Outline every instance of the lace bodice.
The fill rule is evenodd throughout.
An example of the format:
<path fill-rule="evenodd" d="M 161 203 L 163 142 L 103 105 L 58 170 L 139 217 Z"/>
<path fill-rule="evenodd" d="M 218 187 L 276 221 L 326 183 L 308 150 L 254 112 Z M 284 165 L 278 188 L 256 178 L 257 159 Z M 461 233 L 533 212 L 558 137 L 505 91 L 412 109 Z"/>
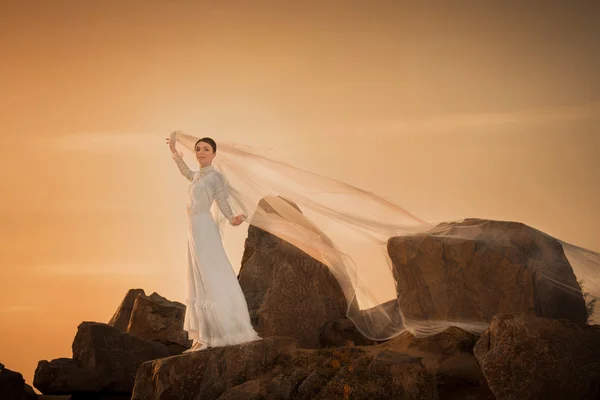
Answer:
<path fill-rule="evenodd" d="M 179 154 L 173 152 L 173 157 L 182 175 L 191 182 L 189 189 L 188 214 L 193 214 L 201 212 L 209 212 L 212 204 L 215 200 L 222 214 L 231 222 L 234 215 L 233 211 L 229 202 L 229 193 L 222 174 L 215 170 L 213 166 L 204 167 L 197 171 L 191 171 Z"/>

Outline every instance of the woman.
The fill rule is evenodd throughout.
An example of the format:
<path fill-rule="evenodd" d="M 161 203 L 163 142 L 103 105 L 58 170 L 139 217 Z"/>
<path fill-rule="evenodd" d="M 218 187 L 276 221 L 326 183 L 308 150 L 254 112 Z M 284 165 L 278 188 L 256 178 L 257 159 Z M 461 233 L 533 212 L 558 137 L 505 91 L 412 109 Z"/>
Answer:
<path fill-rule="evenodd" d="M 173 132 L 167 141 L 173 157 L 182 175 L 190 181 L 188 211 L 189 219 L 188 242 L 188 291 L 184 328 L 193 343 L 188 352 L 214 347 L 237 344 L 260 339 L 251 324 L 247 303 L 231 264 L 225 252 L 221 238 L 219 228 L 210 211 L 212 204 L 216 202 L 221 212 L 234 227 L 240 225 L 246 218 L 245 214 L 235 215 L 229 203 L 228 189 L 223 176 L 211 166 L 216 154 L 217 146 L 212 138 L 202 138 L 195 143 L 195 153 L 200 169 L 195 172 L 189 169 L 176 149 L 175 137 L 178 132 Z"/>

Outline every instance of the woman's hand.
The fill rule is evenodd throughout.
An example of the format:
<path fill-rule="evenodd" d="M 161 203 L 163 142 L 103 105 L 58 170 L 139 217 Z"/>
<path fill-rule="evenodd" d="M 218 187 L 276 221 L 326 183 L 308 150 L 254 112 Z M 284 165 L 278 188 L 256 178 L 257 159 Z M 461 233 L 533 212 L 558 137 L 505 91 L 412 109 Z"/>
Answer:
<path fill-rule="evenodd" d="M 246 218 L 246 215 L 242 214 L 241 214 L 232 218 L 231 223 L 231 225 L 236 226 L 240 225 Z"/>
<path fill-rule="evenodd" d="M 177 153 L 175 140 L 170 140 L 170 138 L 168 136 L 166 139 L 166 143 L 168 144 L 169 148 L 172 153 Z M 175 131 L 171 133 L 171 136 L 175 137 L 175 134 L 180 133 L 182 132 L 180 131 Z"/>

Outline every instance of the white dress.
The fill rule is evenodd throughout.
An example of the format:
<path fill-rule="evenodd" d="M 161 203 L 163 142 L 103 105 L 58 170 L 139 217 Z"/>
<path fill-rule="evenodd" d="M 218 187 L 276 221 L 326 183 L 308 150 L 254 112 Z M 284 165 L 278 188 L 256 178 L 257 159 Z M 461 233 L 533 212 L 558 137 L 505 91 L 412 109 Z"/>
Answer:
<path fill-rule="evenodd" d="M 238 344 L 261 339 L 251 325 L 247 303 L 232 266 L 225 252 L 218 227 L 210 211 L 212 205 L 215 200 L 223 214 L 230 222 L 234 215 L 229 202 L 229 195 L 222 175 L 211 166 L 204 167 L 196 172 L 190 170 L 180 156 L 174 152 L 173 157 L 181 173 L 190 181 L 188 211 L 189 220 L 188 237 L 188 295 L 186 301 L 186 310 L 183 329 L 188 332 L 189 339 L 214 347 Z"/>

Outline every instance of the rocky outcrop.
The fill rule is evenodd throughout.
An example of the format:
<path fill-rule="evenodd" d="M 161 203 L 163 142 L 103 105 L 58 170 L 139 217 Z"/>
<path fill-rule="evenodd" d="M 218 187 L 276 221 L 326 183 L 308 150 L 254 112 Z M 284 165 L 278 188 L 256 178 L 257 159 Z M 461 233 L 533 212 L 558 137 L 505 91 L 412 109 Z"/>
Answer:
<path fill-rule="evenodd" d="M 565 320 L 543 318 L 520 312 L 494 316 L 489 328 L 477 343 L 473 351 L 496 399 L 600 399 L 600 326 L 596 325 L 591 326 L 578 324 Z"/>
<path fill-rule="evenodd" d="M 166 345 L 172 355 L 181 353 L 192 344 L 183 328 L 186 306 L 181 303 L 168 300 L 156 293 L 146 296 L 142 289 L 131 289 L 126 295 L 116 312 L 109 322 L 110 325 L 115 327 L 138 338 L 155 341 Z"/>
<path fill-rule="evenodd" d="M 320 344 L 325 347 L 334 346 L 359 345 L 372 345 L 377 342 L 365 338 L 357 329 L 355 324 L 349 319 L 343 318 L 326 324 L 321 328 L 320 335 Z"/>
<path fill-rule="evenodd" d="M 561 243 L 544 233 L 519 223 L 477 220 L 473 219 L 455 223 L 442 224 L 426 234 L 391 238 L 388 242 L 388 251 L 393 264 L 394 277 L 397 284 L 397 298 L 404 317 L 415 320 L 468 321 L 489 323 L 493 316 L 499 313 L 520 311 L 555 318 L 564 318 L 583 323 L 587 320 L 586 304 L 572 269 L 564 253 Z M 565 290 L 564 284 L 575 290 Z"/>
<path fill-rule="evenodd" d="M 316 348 L 320 346 L 320 330 L 326 324 L 345 317 L 347 306 L 347 302 L 337 281 L 327 267 L 292 245 L 254 226 L 250 226 L 238 278 L 248 304 L 253 325 L 261 337 L 278 336 L 285 336 L 297 338 L 301 347 Z M 274 212 L 264 200 L 258 206 L 269 212 Z"/>
<path fill-rule="evenodd" d="M 117 309 L 115 313 L 108 323 L 108 325 L 112 326 L 122 331 L 126 332 L 128 327 L 135 301 L 140 294 L 145 295 L 144 289 L 130 289 Z"/>
<path fill-rule="evenodd" d="M 435 378 L 422 363 L 420 358 L 407 355 L 389 348 L 345 346 L 340 348 L 316 350 L 299 348 L 294 338 L 272 337 L 258 341 L 224 348 L 216 348 L 144 363 L 138 373 L 132 399 L 177 399 L 186 398 L 211 399 L 271 398 L 276 399 L 322 399 L 345 398 L 362 399 L 437 399 L 438 395 Z"/>
<path fill-rule="evenodd" d="M 183 331 L 183 326 L 186 307 L 182 303 L 170 301 L 154 292 L 150 297 L 143 294 L 139 294 L 136 299 L 132 311 L 128 327 L 126 332 L 136 337 L 161 343 L 167 346 L 170 350 L 170 354 L 181 354 L 183 351 L 191 346 L 191 342 L 188 338 L 187 332 Z"/>
<path fill-rule="evenodd" d="M 296 342 L 293 338 L 273 337 L 266 339 L 234 346 L 219 347 L 148 362 L 143 364 L 138 372 L 132 399 L 179 399 L 188 398 L 215 399 L 224 392 L 243 383 L 257 378 L 273 369 L 276 365 L 287 358 L 296 347 Z"/>
<path fill-rule="evenodd" d="M 470 398 L 483 400 L 494 399 L 472 350 L 479 337 L 455 327 L 450 327 L 442 333 L 428 337 L 418 338 L 409 333 L 405 332 L 380 347 L 407 354 L 413 357 L 419 357 L 428 372 L 435 377 L 438 392 L 440 399 L 466 399 Z"/>
<path fill-rule="evenodd" d="M 5 400 L 36 400 L 38 397 L 32 387 L 26 384 L 22 374 L 8 369 L 4 365 L 0 363 L 0 399 Z"/>
<path fill-rule="evenodd" d="M 66 394 L 82 392 L 89 393 L 131 393 L 134 383 L 135 375 L 140 365 L 146 361 L 169 356 L 169 352 L 165 345 L 155 342 L 134 337 L 106 324 L 91 322 L 85 322 L 79 325 L 73 344 L 73 359 L 62 358 L 50 361 L 43 360 L 38 363 L 34 379 L 34 386 L 44 394 Z"/>
<path fill-rule="evenodd" d="M 140 289 L 130 291 L 109 324 L 82 323 L 73 346 L 73 358 L 39 362 L 34 384 L 45 393 L 74 393 L 73 399 L 83 396 L 129 396 L 133 390 L 133 399 L 348 399 L 432 399 L 599 398 L 600 327 L 580 324 L 586 320 L 585 303 L 559 241 L 524 225 L 497 221 L 468 220 L 458 223 L 442 224 L 426 234 L 388 240 L 398 298 L 364 311 L 353 308 L 350 317 L 360 326 L 374 319 L 382 324 L 375 329 L 391 339 L 381 343 L 366 339 L 346 316 L 347 306 L 344 295 L 328 268 L 297 248 L 251 225 L 238 279 L 247 299 L 253 323 L 263 339 L 252 342 L 179 354 L 189 344 L 182 334 L 184 306 L 155 294 L 148 296 Z M 451 320 L 493 323 L 481 338 L 453 326 L 434 336 L 419 337 L 419 329 L 393 336 L 405 317 L 410 324 L 417 320 Z M 576 289 L 568 292 L 554 284 L 550 277 Z M 262 212 L 276 212 L 267 202 L 262 202 Z M 516 311 L 531 313 L 499 314 Z"/>

